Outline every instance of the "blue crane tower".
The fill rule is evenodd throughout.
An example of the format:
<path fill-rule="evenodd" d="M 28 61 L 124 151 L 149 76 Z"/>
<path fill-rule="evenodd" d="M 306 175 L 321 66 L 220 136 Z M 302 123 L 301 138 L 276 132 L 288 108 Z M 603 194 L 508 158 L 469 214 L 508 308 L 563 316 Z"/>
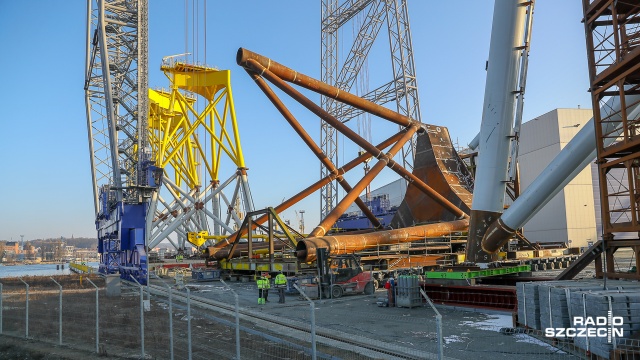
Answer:
<path fill-rule="evenodd" d="M 100 272 L 107 274 L 119 273 L 123 279 L 134 279 L 146 285 L 147 273 L 147 259 L 146 250 L 149 222 L 148 215 L 157 197 L 157 191 L 162 179 L 162 169 L 155 166 L 148 141 L 147 123 L 148 119 L 148 58 L 148 21 L 147 0 L 98 0 L 89 2 L 87 17 L 85 76 L 84 84 L 96 227 L 98 234 L 98 250 L 100 257 Z"/>

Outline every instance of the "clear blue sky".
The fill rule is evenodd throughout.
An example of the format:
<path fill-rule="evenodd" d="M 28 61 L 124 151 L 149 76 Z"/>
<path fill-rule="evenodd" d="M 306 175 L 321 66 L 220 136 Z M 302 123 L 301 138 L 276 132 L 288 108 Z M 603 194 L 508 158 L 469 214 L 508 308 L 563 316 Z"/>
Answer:
<path fill-rule="evenodd" d="M 26 240 L 62 236 L 95 236 L 83 87 L 85 48 L 85 1 L 75 0 L 55 1 L 0 1 L 0 43 L 3 49 L 0 58 L 0 96 L 5 104 L 0 115 L 1 134 L 0 153 L 2 202 L 0 206 L 0 240 L 19 239 L 23 233 Z M 233 87 L 243 146 L 256 208 L 275 206 L 319 178 L 319 164 L 255 85 L 235 63 L 236 48 L 245 47 L 314 77 L 320 75 L 320 0 L 280 0 L 276 2 L 253 1 L 207 1 L 207 63 L 233 72 Z M 454 141 L 465 144 L 479 132 L 492 17 L 493 0 L 469 0 L 463 1 L 408 0 L 423 122 L 448 126 Z M 581 3 L 577 1 L 537 0 L 524 117 L 525 121 L 556 108 L 591 107 L 589 93 Z M 158 71 L 162 56 L 184 52 L 184 1 L 150 0 L 150 86 L 155 87 L 167 86 L 166 78 Z M 387 34 L 382 30 L 368 66 L 374 88 L 381 84 L 375 79 L 390 79 Z M 307 230 L 319 221 L 319 195 L 315 194 L 294 208 L 306 210 Z M 320 134 L 318 120 L 288 101 L 294 113 L 317 140 Z M 374 141 L 389 135 L 382 120 L 373 118 L 372 123 Z M 396 178 L 388 170 L 374 184 L 374 188 Z M 295 222 L 293 211 L 282 215 Z M 204 60 L 204 48 L 201 44 L 199 60 Z M 347 161 L 355 155 L 350 153 L 343 158 Z"/>

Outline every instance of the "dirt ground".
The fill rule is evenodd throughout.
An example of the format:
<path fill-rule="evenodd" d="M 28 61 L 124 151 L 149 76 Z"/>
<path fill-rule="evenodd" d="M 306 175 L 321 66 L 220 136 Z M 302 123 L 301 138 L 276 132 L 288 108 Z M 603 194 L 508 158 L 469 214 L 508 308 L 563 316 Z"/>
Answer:
<path fill-rule="evenodd" d="M 152 300 L 148 311 L 141 312 L 139 292 L 134 289 L 124 289 L 120 297 L 107 297 L 103 290 L 99 292 L 99 357 L 96 353 L 96 303 L 94 287 L 85 281 L 80 285 L 78 275 L 60 281 L 65 290 L 62 296 L 62 346 L 57 346 L 59 339 L 60 298 L 57 286 L 48 278 L 29 278 L 28 340 L 23 339 L 27 331 L 26 320 L 27 313 L 25 287 L 19 280 L 3 279 L 2 318 L 2 333 L 0 337 L 0 359 L 85 359 L 89 358 L 124 359 L 140 358 L 143 345 L 146 359 L 170 359 L 171 343 L 174 348 L 175 358 L 188 358 L 188 338 L 192 342 L 191 355 L 193 359 L 232 359 L 235 355 L 235 330 L 232 316 L 211 313 L 192 307 L 189 315 L 184 303 L 173 302 L 172 316 L 169 316 L 167 301 Z M 311 359 L 304 349 L 309 348 L 305 342 L 285 341 L 265 336 L 250 323 L 242 322 L 242 359 Z M 140 316 L 144 316 L 144 329 L 140 328 Z M 144 345 L 140 340 L 144 330 Z M 169 330 L 171 320 L 173 332 Z M 191 334 L 187 329 L 191 323 Z"/>
<path fill-rule="evenodd" d="M 104 287 L 105 283 L 104 279 L 100 276 L 96 274 L 86 274 L 82 275 L 76 274 L 70 274 L 66 275 L 40 276 L 26 276 L 21 278 L 29 285 L 30 291 L 49 290 L 57 290 L 58 286 L 50 279 L 52 278 L 60 284 L 64 290 L 77 289 L 96 289 L 86 280 L 89 279 L 99 287 Z M 6 292 L 14 288 L 18 291 L 24 291 L 25 287 L 24 283 L 18 278 L 2 278 L 2 283 Z"/>
<path fill-rule="evenodd" d="M 94 358 L 96 354 L 88 351 L 84 351 L 73 348 L 54 346 L 50 344 L 34 340 L 28 340 L 6 336 L 0 336 L 0 358 L 7 360 L 84 360 Z M 122 357 L 108 356 L 101 356 L 100 359 L 123 359 Z"/>

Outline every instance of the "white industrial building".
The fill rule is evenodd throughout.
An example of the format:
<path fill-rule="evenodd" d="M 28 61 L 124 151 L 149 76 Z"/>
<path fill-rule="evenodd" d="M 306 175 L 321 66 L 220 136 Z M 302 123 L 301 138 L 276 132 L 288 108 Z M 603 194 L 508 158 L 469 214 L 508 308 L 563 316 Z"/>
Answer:
<path fill-rule="evenodd" d="M 594 194 L 597 194 L 597 177 L 593 179 L 591 167 L 587 166 L 536 214 L 524 227 L 524 234 L 530 241 L 542 243 L 549 242 L 563 242 L 573 247 L 586 247 L 598 239 L 594 201 Z M 520 180 L 521 192 L 525 190 L 542 171 L 592 117 L 592 109 L 555 109 L 523 124 L 521 132 L 519 152 Z"/>

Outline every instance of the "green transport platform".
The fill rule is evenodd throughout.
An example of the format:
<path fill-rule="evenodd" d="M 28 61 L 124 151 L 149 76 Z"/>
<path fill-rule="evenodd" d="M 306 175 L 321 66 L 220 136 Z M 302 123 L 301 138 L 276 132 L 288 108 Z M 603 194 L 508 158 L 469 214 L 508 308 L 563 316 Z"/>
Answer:
<path fill-rule="evenodd" d="M 495 268 L 471 271 L 431 271 L 425 272 L 425 278 L 432 279 L 471 279 L 485 277 L 504 275 L 512 274 L 531 271 L 531 265 L 519 265 L 519 266 Z"/>

